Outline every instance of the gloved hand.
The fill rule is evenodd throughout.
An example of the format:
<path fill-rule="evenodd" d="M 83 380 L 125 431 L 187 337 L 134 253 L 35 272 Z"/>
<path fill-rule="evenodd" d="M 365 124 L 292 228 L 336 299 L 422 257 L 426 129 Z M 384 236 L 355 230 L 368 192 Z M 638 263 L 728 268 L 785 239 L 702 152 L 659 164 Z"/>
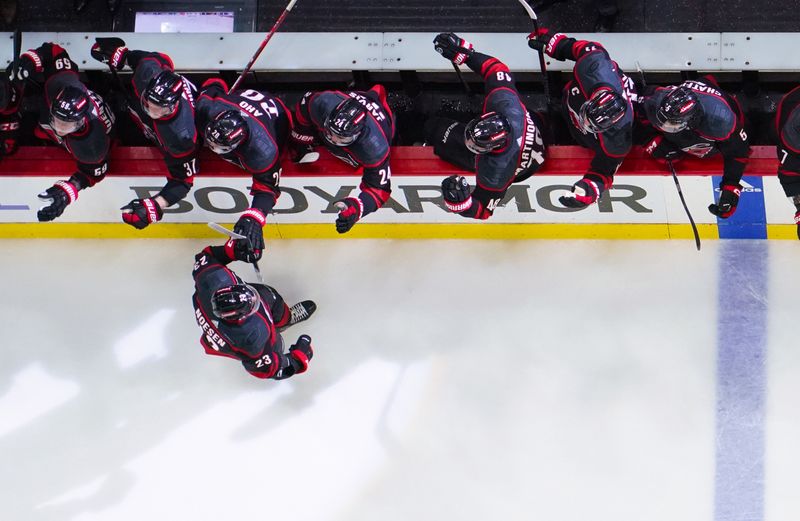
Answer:
<path fill-rule="evenodd" d="M 134 199 L 126 205 L 121 207 L 122 213 L 122 221 L 138 229 L 143 229 L 152 223 L 160 220 L 163 216 L 163 211 L 158 203 L 152 198 Z"/>
<path fill-rule="evenodd" d="M 257 261 L 261 258 L 265 245 L 263 237 L 263 229 L 266 219 L 263 213 L 256 208 L 248 208 L 240 217 L 234 227 L 233 231 L 238 234 L 242 235 L 247 239 L 249 248 L 248 252 L 250 257 L 246 262 L 253 262 Z"/>
<path fill-rule="evenodd" d="M 439 33 L 433 41 L 435 50 L 445 58 L 451 61 L 457 65 L 463 64 L 471 55 L 474 51 L 472 44 L 453 33 Z"/>
<path fill-rule="evenodd" d="M 742 187 L 738 185 L 721 185 L 720 187 L 721 193 L 717 204 L 711 204 L 708 208 L 711 213 L 719 217 L 724 219 L 729 217 L 735 213 L 739 200 Z"/>
<path fill-rule="evenodd" d="M 554 33 L 549 29 L 541 26 L 538 31 L 530 33 L 527 37 L 528 46 L 537 51 L 542 51 L 550 57 L 556 58 L 555 53 L 559 43 L 568 37 L 562 33 Z"/>
<path fill-rule="evenodd" d="M 452 175 L 443 180 L 441 184 L 442 193 L 445 205 L 450 212 L 459 213 L 466 210 L 471 207 L 472 202 L 470 186 L 466 178 L 462 176 Z"/>
<path fill-rule="evenodd" d="M 29 50 L 20 55 L 16 71 L 16 80 L 21 82 L 29 79 L 37 83 L 44 83 L 44 70 L 41 57 L 33 50 Z"/>
<path fill-rule="evenodd" d="M 289 150 L 289 154 L 290 160 L 294 163 L 300 163 L 301 161 L 305 163 L 315 161 L 319 158 L 319 154 L 315 152 L 315 147 L 311 145 L 296 143 L 290 143 Z M 316 154 L 316 156 L 310 155 L 308 154 Z M 310 157 L 313 161 L 309 160 Z"/>
<path fill-rule="evenodd" d="M 69 181 L 57 181 L 54 185 L 38 195 L 39 199 L 51 203 L 48 205 L 40 208 L 36 216 L 40 222 L 51 221 L 60 216 L 68 205 L 73 202 L 78 198 L 78 188 Z"/>
<path fill-rule="evenodd" d="M 229 259 L 233 260 L 237 260 L 250 263 L 255 261 L 251 252 L 248 240 L 231 238 L 225 244 L 225 252 Z"/>
<path fill-rule="evenodd" d="M 93 58 L 108 65 L 115 70 L 121 70 L 125 65 L 125 61 L 128 50 L 123 39 L 116 37 L 98 37 L 92 46 L 90 53 Z"/>
<path fill-rule="evenodd" d="M 658 135 L 647 144 L 645 148 L 646 152 L 651 155 L 654 159 L 659 160 L 671 161 L 675 162 L 682 157 L 683 153 L 677 146 L 666 140 L 660 135 Z"/>
<path fill-rule="evenodd" d="M 797 226 L 797 234 L 799 241 L 800 239 L 800 210 L 799 210 L 795 213 L 795 217 L 794 219 Z"/>
<path fill-rule="evenodd" d="M 603 183 L 585 177 L 573 185 L 571 193 L 559 197 L 559 202 L 564 206 L 570 208 L 584 208 L 596 202 L 598 198 L 602 195 L 604 188 Z"/>
<path fill-rule="evenodd" d="M 363 205 L 359 198 L 355 197 L 350 197 L 336 202 L 335 207 L 340 211 L 335 222 L 337 232 L 341 234 L 348 232 L 361 217 L 363 213 Z"/>
<path fill-rule="evenodd" d="M 293 361 L 292 365 L 295 366 L 295 374 L 299 374 L 305 372 L 308 368 L 309 361 L 313 358 L 313 350 L 310 336 L 306 335 L 301 335 L 296 342 L 290 348 L 289 354 Z"/>

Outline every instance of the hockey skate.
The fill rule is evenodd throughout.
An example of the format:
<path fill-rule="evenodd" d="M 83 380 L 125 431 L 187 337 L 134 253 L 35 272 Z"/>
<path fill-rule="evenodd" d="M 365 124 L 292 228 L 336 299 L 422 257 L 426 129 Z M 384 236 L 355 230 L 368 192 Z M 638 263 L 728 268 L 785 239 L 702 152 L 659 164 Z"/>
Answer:
<path fill-rule="evenodd" d="M 279 329 L 281 332 L 298 323 L 307 320 L 316 311 L 316 305 L 311 299 L 294 304 L 290 309 L 290 319 L 288 323 Z"/>

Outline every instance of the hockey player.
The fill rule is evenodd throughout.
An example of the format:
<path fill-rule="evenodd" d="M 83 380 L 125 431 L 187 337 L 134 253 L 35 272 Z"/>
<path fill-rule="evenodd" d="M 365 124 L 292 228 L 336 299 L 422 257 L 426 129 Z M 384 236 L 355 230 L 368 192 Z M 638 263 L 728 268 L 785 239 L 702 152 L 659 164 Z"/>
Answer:
<path fill-rule="evenodd" d="M 380 84 L 367 91 L 334 91 L 308 92 L 298 103 L 295 109 L 295 127 L 291 133 L 294 157 L 298 158 L 316 144 L 322 144 L 336 157 L 361 171 L 360 193 L 355 197 L 348 197 L 335 203 L 339 211 L 335 224 L 338 233 L 346 233 L 363 217 L 377 210 L 389 199 L 391 191 L 390 147 L 395 131 L 394 115 L 388 105 L 385 89 Z"/>
<path fill-rule="evenodd" d="M 163 156 L 168 170 L 166 185 L 153 197 L 133 200 L 123 207 L 122 220 L 139 230 L 163 218 L 163 209 L 185 198 L 192 186 L 193 179 L 197 172 L 196 158 L 199 146 L 198 134 L 195 127 L 194 106 L 194 92 L 196 88 L 185 78 L 175 73 L 172 60 L 166 54 L 136 50 L 129 50 L 121 38 L 98 38 L 90 51 L 92 56 L 115 71 L 122 70 L 127 64 L 133 71 L 129 85 L 124 86 L 128 110 L 132 118 L 147 138 L 155 144 Z"/>
<path fill-rule="evenodd" d="M 470 43 L 452 33 L 440 33 L 433 41 L 435 50 L 456 65 L 465 64 L 484 78 L 487 90 L 482 114 L 465 125 L 447 118 L 435 118 L 426 123 L 426 141 L 433 144 L 435 153 L 443 159 L 476 173 L 477 186 L 472 192 L 465 177 L 453 175 L 443 180 L 441 186 L 445 205 L 448 210 L 468 218 L 489 219 L 512 183 L 523 181 L 535 173 L 544 162 L 545 147 L 540 130 L 542 122 L 538 115 L 529 113 L 519 97 L 514 80 L 507 66 L 496 58 L 475 51 Z"/>
<path fill-rule="evenodd" d="M 677 86 L 661 87 L 650 87 L 642 99 L 638 112 L 642 130 L 639 137 L 647 152 L 657 159 L 674 160 L 687 155 L 703 158 L 721 154 L 724 162 L 722 179 L 719 186 L 720 194 L 718 203 L 708 205 L 709 212 L 721 218 L 729 218 L 736 210 L 741 190 L 740 181 L 747 163 L 750 150 L 743 112 L 735 99 L 722 91 L 710 75 L 700 80 L 689 80 Z"/>
<path fill-rule="evenodd" d="M 197 99 L 196 114 L 197 127 L 203 132 L 205 145 L 221 157 L 247 171 L 253 176 L 251 207 L 244 211 L 235 225 L 234 231 L 247 237 L 251 248 L 251 255 L 255 261 L 260 258 L 264 249 L 263 228 L 266 222 L 266 216 L 273 208 L 280 194 L 279 183 L 281 171 L 280 157 L 292 124 L 290 113 L 281 100 L 267 93 L 249 90 L 227 94 L 228 88 L 223 80 L 214 78 L 205 82 Z"/>
<path fill-rule="evenodd" d="M 230 357 L 239 360 L 249 373 L 259 378 L 283 379 L 305 372 L 313 355 L 310 336 L 304 334 L 285 352 L 281 331 L 310 317 L 316 309 L 315 303 L 309 300 L 301 302 L 289 308 L 279 293 L 272 287 L 262 284 L 247 284 L 226 266 L 232 261 L 250 259 L 249 245 L 245 239 L 231 239 L 222 246 L 208 246 L 196 255 L 192 274 L 194 279 L 195 289 L 193 300 L 196 321 L 203 331 L 200 341 L 207 354 Z"/>
<path fill-rule="evenodd" d="M 108 166 L 108 156 L 110 145 L 109 135 L 112 131 L 114 120 L 113 114 L 100 97 L 91 91 L 78 79 L 78 67 L 70 58 L 67 52 L 57 44 L 46 43 L 36 49 L 27 51 L 20 56 L 17 79 L 27 84 L 41 85 L 44 91 L 38 110 L 39 114 L 38 127 L 35 132 L 37 136 L 53 141 L 66 149 L 77 162 L 77 170 L 68 180 L 56 182 L 53 186 L 39 194 L 39 198 L 50 203 L 39 210 L 37 216 L 39 221 L 51 221 L 62 215 L 67 206 L 76 200 L 80 190 L 93 186 L 104 179 Z"/>
<path fill-rule="evenodd" d="M 10 66 L 6 75 L 0 76 L 0 159 L 16 152 L 20 121 L 19 110 L 22 94 L 19 88 L 16 84 L 9 76 L 11 72 Z"/>
<path fill-rule="evenodd" d="M 570 132 L 579 144 L 594 151 L 594 155 L 587 173 L 572 188 L 572 192 L 558 198 L 565 207 L 582 208 L 594 203 L 612 184 L 616 171 L 631 148 L 634 117 L 632 102 L 634 95 L 632 81 L 622 72 L 600 43 L 571 38 L 561 33 L 554 33 L 542 27 L 538 33 L 531 33 L 528 37 L 528 44 L 531 48 L 544 51 L 547 55 L 559 60 L 574 59 L 573 78 L 563 88 L 563 105 L 568 118 Z"/>
<path fill-rule="evenodd" d="M 785 194 L 793 203 L 796 210 L 794 218 L 797 226 L 797 235 L 800 240 L 800 86 L 785 95 L 780 101 L 777 109 L 774 129 L 776 134 L 778 162 L 778 177 Z"/>

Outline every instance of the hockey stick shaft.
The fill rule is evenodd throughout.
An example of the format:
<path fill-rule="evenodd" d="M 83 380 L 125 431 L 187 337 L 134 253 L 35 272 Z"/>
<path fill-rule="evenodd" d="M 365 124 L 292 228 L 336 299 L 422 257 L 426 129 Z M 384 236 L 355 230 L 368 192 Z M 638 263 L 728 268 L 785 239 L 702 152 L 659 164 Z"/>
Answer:
<path fill-rule="evenodd" d="M 539 63 L 542 76 L 544 93 L 549 107 L 550 103 L 550 95 L 549 80 L 548 80 L 543 48 L 538 51 Z M 538 18 L 532 7 L 528 4 L 526 0 L 518 0 L 527 13 L 533 24 L 535 34 L 539 32 Z"/>
<path fill-rule="evenodd" d="M 231 87 L 228 92 L 229 93 L 233 92 L 243 80 L 246 75 L 250 70 L 272 37 L 281 25 L 298 0 L 290 0 L 290 2 L 281 14 L 267 35 L 261 43 L 259 47 L 243 71 Z"/>
<path fill-rule="evenodd" d="M 216 231 L 233 239 L 243 239 L 248 240 L 245 236 L 228 229 L 215 222 L 209 222 L 208 225 L 210 228 Z M 256 261 L 253 261 L 252 264 L 254 269 L 260 282 L 264 284 L 264 280 L 259 267 Z"/>
<path fill-rule="evenodd" d="M 470 88 L 466 82 L 458 65 L 454 63 L 452 63 L 454 69 L 458 77 L 464 88 L 467 95 L 471 95 L 472 93 Z"/>
<path fill-rule="evenodd" d="M 697 227 L 688 208 L 683 194 L 681 188 L 672 160 L 667 160 L 667 163 L 672 175 L 680 200 L 690 222 L 694 235 L 695 242 L 697 250 L 700 251 L 701 245 L 699 234 Z"/>

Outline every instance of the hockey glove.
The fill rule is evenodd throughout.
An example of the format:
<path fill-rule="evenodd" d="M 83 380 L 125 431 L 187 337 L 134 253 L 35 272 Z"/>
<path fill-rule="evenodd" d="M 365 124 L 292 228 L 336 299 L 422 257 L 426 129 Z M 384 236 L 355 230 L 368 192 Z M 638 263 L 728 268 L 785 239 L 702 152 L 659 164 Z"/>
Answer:
<path fill-rule="evenodd" d="M 720 187 L 721 193 L 717 204 L 711 204 L 708 208 L 711 213 L 719 217 L 724 219 L 729 217 L 735 213 L 738 204 L 742 186 L 738 185 L 721 185 Z"/>
<path fill-rule="evenodd" d="M 158 203 L 153 198 L 135 199 L 121 208 L 122 212 L 122 221 L 138 229 L 143 229 L 152 223 L 160 220 L 163 216 L 163 211 Z"/>
<path fill-rule="evenodd" d="M 336 202 L 335 207 L 340 211 L 335 222 L 337 232 L 341 234 L 349 231 L 361 217 L 363 213 L 363 204 L 359 198 L 350 197 Z"/>
<path fill-rule="evenodd" d="M 798 210 L 795 214 L 794 221 L 795 219 L 795 223 L 797 226 L 797 234 L 799 241 L 800 239 L 800 210 Z"/>
<path fill-rule="evenodd" d="M 538 31 L 530 33 L 527 37 L 528 46 L 537 51 L 542 51 L 549 56 L 556 58 L 555 54 L 559 43 L 568 37 L 562 33 L 554 33 L 548 28 L 541 27 Z"/>
<path fill-rule="evenodd" d="M 463 64 L 471 55 L 474 51 L 472 44 L 453 33 L 439 33 L 433 41 L 435 50 L 445 58 L 457 65 Z"/>
<path fill-rule="evenodd" d="M 125 61 L 128 50 L 124 42 L 121 38 L 113 37 L 100 37 L 96 39 L 96 43 L 92 45 L 90 53 L 93 58 L 108 65 L 114 70 L 121 70 L 125 65 Z"/>
<path fill-rule="evenodd" d="M 663 138 L 662 136 L 658 135 L 647 144 L 645 148 L 646 152 L 652 156 L 655 160 L 671 161 L 676 162 L 683 154 L 681 150 L 671 143 Z"/>
<path fill-rule="evenodd" d="M 571 192 L 565 195 L 559 197 L 559 202 L 564 206 L 570 208 L 584 208 L 596 202 L 598 198 L 603 194 L 604 187 L 602 182 L 585 177 L 573 185 Z"/>
<path fill-rule="evenodd" d="M 250 251 L 249 242 L 245 239 L 239 239 L 231 238 L 224 244 L 226 256 L 231 260 L 236 260 L 251 263 L 249 262 L 254 262 L 253 257 Z"/>
<path fill-rule="evenodd" d="M 463 212 L 471 207 L 472 201 L 470 186 L 466 178 L 462 176 L 452 175 L 442 181 L 441 188 L 445 205 L 450 212 L 457 213 Z"/>
<path fill-rule="evenodd" d="M 41 57 L 34 50 L 29 50 L 19 56 L 19 58 L 16 73 L 16 79 L 21 82 L 29 79 L 37 83 L 44 83 L 44 70 Z"/>
<path fill-rule="evenodd" d="M 249 248 L 248 252 L 250 257 L 245 261 L 250 262 L 258 261 L 261 257 L 265 246 L 262 229 L 265 223 L 266 218 L 262 212 L 256 208 L 248 208 L 241 216 L 235 225 L 233 231 L 238 234 L 242 235 L 247 239 Z"/>
<path fill-rule="evenodd" d="M 51 203 L 39 209 L 37 216 L 40 222 L 51 221 L 62 215 L 67 206 L 78 198 L 78 188 L 68 181 L 57 181 L 54 185 L 38 195 L 39 199 Z"/>
<path fill-rule="evenodd" d="M 313 349 L 311 343 L 311 338 L 307 335 L 301 335 L 296 342 L 296 343 L 291 346 L 289 354 L 292 360 L 291 361 L 292 365 L 295 369 L 295 374 L 299 374 L 304 372 L 308 369 L 308 365 L 313 356 Z"/>

